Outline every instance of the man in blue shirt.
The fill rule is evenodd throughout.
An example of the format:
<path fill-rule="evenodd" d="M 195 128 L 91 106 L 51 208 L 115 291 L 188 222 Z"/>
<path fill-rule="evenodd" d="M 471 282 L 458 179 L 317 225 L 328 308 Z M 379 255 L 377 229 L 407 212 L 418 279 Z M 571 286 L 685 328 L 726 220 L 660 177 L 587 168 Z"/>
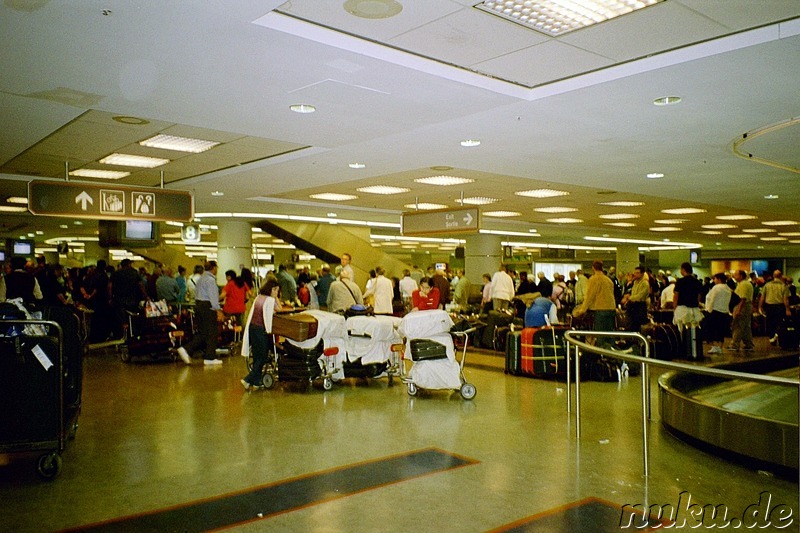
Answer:
<path fill-rule="evenodd" d="M 190 364 L 189 355 L 196 350 L 203 349 L 204 365 L 217 365 L 222 364 L 222 360 L 218 359 L 216 354 L 218 331 L 218 325 L 224 318 L 219 302 L 219 288 L 216 281 L 218 267 L 216 261 L 207 261 L 204 266 L 204 272 L 197 283 L 195 299 L 195 317 L 197 321 L 197 332 L 190 342 L 177 350 L 180 357 L 185 363 Z"/>

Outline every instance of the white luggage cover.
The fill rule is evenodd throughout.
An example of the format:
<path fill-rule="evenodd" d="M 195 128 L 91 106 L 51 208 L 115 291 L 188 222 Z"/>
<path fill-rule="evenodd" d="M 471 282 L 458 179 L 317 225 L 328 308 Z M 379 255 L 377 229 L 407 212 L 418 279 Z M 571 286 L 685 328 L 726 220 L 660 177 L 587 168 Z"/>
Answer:
<path fill-rule="evenodd" d="M 397 330 L 402 320 L 398 317 L 383 315 L 377 316 L 353 316 L 346 319 L 346 326 L 349 335 L 353 336 L 368 337 L 377 341 L 391 341 L 397 338 Z"/>
<path fill-rule="evenodd" d="M 418 361 L 414 362 L 409 372 L 409 378 L 419 387 L 425 389 L 459 389 L 461 385 L 460 366 L 455 360 L 455 349 L 452 337 L 449 333 L 428 336 L 427 339 L 442 344 L 446 347 L 447 359 Z M 406 353 L 405 357 L 410 359 L 410 338 L 406 346 Z"/>
<path fill-rule="evenodd" d="M 454 324 L 449 314 L 442 310 L 413 311 L 403 317 L 399 328 L 400 334 L 408 339 L 429 338 L 433 335 L 444 334 L 448 334 Z"/>
<path fill-rule="evenodd" d="M 347 355 L 348 361 L 353 362 L 360 359 L 362 364 L 382 363 L 389 360 L 392 356 L 391 345 L 402 343 L 402 338 L 396 330 L 402 319 L 391 316 L 355 316 L 348 318 L 346 322 L 349 335 L 347 343 Z"/>

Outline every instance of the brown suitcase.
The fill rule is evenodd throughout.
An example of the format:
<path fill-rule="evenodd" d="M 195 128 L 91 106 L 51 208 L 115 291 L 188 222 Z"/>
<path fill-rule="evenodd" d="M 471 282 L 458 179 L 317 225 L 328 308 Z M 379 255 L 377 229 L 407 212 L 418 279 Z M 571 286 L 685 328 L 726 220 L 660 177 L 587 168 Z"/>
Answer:
<path fill-rule="evenodd" d="M 309 314 L 297 313 L 295 314 L 274 314 L 272 322 L 272 333 L 296 341 L 301 342 L 316 336 L 318 328 L 318 322 L 316 318 Z"/>

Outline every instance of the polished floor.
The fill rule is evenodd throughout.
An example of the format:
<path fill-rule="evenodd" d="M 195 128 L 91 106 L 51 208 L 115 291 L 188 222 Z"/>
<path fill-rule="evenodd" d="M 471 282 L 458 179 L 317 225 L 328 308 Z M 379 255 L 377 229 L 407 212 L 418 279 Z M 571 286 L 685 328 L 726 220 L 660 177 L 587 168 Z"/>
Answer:
<path fill-rule="evenodd" d="M 686 507 L 691 504 L 726 506 L 729 518 L 768 507 L 775 531 L 799 531 L 798 482 L 722 460 L 675 439 L 658 422 L 657 395 L 653 386 L 653 420 L 650 424 L 650 476 L 642 476 L 641 378 L 633 377 L 622 383 L 582 383 L 582 440 L 576 441 L 574 420 L 567 414 L 564 383 L 504 375 L 502 357 L 489 351 L 469 351 L 465 372 L 478 391 L 474 400 L 465 402 L 457 392 L 433 391 L 411 398 L 403 385 L 382 380 L 348 380 L 329 391 L 281 383 L 272 391 L 244 392 L 239 382 L 246 369 L 241 357 L 227 357 L 219 367 L 188 366 L 168 360 L 122 363 L 111 350 L 94 350 L 85 359 L 83 409 L 77 434 L 64 451 L 62 475 L 50 482 L 38 479 L 33 462 L 17 459 L 0 468 L 0 523 L 4 531 L 52 531 L 97 525 L 97 529 L 124 531 L 203 530 L 348 532 L 375 531 L 619 531 L 624 505 Z M 566 520 L 577 510 L 587 510 L 581 526 Z M 248 497 L 250 515 L 230 511 Z M 398 460 L 414 462 L 412 474 L 395 464 Z M 141 522 L 142 516 L 168 518 L 166 522 Z M 177 510 L 186 522 L 168 522 Z M 758 339 L 761 352 L 767 352 L 766 339 Z"/>

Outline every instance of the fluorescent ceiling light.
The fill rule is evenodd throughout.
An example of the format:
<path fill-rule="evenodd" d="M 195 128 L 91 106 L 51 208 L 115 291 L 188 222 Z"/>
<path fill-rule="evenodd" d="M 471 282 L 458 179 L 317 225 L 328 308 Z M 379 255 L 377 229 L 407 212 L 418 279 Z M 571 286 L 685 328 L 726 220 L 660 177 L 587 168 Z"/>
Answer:
<path fill-rule="evenodd" d="M 706 225 L 702 225 L 701 227 L 707 229 L 732 229 L 737 227 L 736 225 L 730 224 L 710 224 Z"/>
<path fill-rule="evenodd" d="M 775 229 L 767 228 L 749 228 L 745 229 L 742 229 L 742 232 L 747 233 L 771 233 L 776 231 Z"/>
<path fill-rule="evenodd" d="M 290 106 L 290 110 L 297 113 L 306 114 L 315 112 L 316 108 L 312 105 L 304 104 L 296 104 Z"/>
<path fill-rule="evenodd" d="M 668 96 L 664 97 L 661 97 L 654 100 L 653 104 L 657 106 L 665 106 L 674 105 L 681 102 L 681 97 L 677 96 Z"/>
<path fill-rule="evenodd" d="M 357 191 L 371 194 L 388 195 L 398 194 L 408 192 L 411 190 L 409 188 L 389 186 L 383 185 L 376 185 L 374 186 L 370 186 L 358 188 L 356 189 Z"/>
<path fill-rule="evenodd" d="M 664 0 L 498 0 L 486 0 L 474 6 L 478 9 L 500 16 L 509 20 L 553 37 L 615 18 Z"/>
<path fill-rule="evenodd" d="M 610 202 L 602 202 L 597 205 L 611 206 L 620 207 L 633 207 L 640 206 L 644 205 L 644 202 L 632 201 L 612 201 Z"/>
<path fill-rule="evenodd" d="M 797 221 L 787 220 L 776 220 L 774 221 L 764 221 L 760 222 L 764 225 L 769 226 L 787 226 L 799 224 L 798 223 Z"/>
<path fill-rule="evenodd" d="M 418 178 L 414 180 L 415 182 L 432 185 L 447 186 L 465 184 L 474 182 L 474 179 L 451 176 L 443 176 L 436 176 L 424 178 Z"/>
<path fill-rule="evenodd" d="M 696 233 L 704 234 L 709 235 L 717 235 L 722 234 L 722 232 L 717 230 L 703 230 L 701 231 L 696 231 Z"/>
<path fill-rule="evenodd" d="M 775 236 L 771 236 L 769 237 L 761 237 L 760 240 L 765 241 L 784 241 L 788 239 L 785 237 Z"/>
<path fill-rule="evenodd" d="M 657 241 L 634 239 L 623 239 L 602 237 L 586 236 L 584 240 L 595 241 L 627 243 L 635 244 L 654 245 L 660 246 L 664 245 L 664 241 Z M 669 246 L 675 248 L 702 248 L 702 245 L 697 243 L 675 242 L 669 242 Z"/>
<path fill-rule="evenodd" d="M 513 217 L 520 216 L 522 213 L 514 211 L 504 211 L 488 211 L 481 213 L 485 216 L 502 218 L 507 217 Z"/>
<path fill-rule="evenodd" d="M 599 215 L 599 218 L 603 219 L 616 220 L 622 220 L 639 218 L 640 215 L 636 214 L 622 213 L 615 213 L 613 214 L 607 214 Z"/>
<path fill-rule="evenodd" d="M 569 224 L 580 223 L 584 221 L 582 219 L 565 217 L 562 218 L 557 218 L 547 219 L 547 222 L 563 224 Z"/>
<path fill-rule="evenodd" d="M 365 168 L 366 165 L 362 163 L 350 163 L 348 166 L 353 169 L 361 169 Z"/>
<path fill-rule="evenodd" d="M 649 173 L 645 176 L 649 179 L 659 179 L 664 177 L 664 174 L 662 173 Z"/>
<path fill-rule="evenodd" d="M 778 233 L 778 235 L 788 237 L 800 237 L 800 232 L 780 232 L 782 233 Z"/>
<path fill-rule="evenodd" d="M 457 199 L 456 202 L 461 204 L 476 205 L 486 205 L 497 202 L 500 199 L 488 197 L 468 197 L 470 198 Z"/>
<path fill-rule="evenodd" d="M 466 139 L 468 140 L 463 140 L 460 142 L 461 146 L 466 147 L 475 147 L 480 145 L 481 141 L 480 140 L 472 139 Z"/>
<path fill-rule="evenodd" d="M 138 143 L 143 146 L 192 153 L 200 153 L 208 150 L 220 144 L 219 142 L 206 140 L 189 138 L 162 134 L 159 134 L 155 136 Z"/>
<path fill-rule="evenodd" d="M 680 224 L 688 221 L 688 219 L 660 219 L 658 220 L 654 220 L 654 223 L 659 224 L 669 225 L 676 224 Z"/>
<path fill-rule="evenodd" d="M 604 225 L 618 227 L 635 227 L 636 225 L 635 223 L 627 222 L 613 222 L 609 223 L 604 223 Z"/>
<path fill-rule="evenodd" d="M 28 207 L 16 206 L 12 206 L 0 205 L 0 212 L 24 212 L 28 211 Z"/>
<path fill-rule="evenodd" d="M 552 207 L 542 207 L 533 209 L 536 212 L 549 213 L 553 214 L 558 213 L 574 212 L 579 210 L 577 208 L 563 207 L 559 207 L 556 206 Z"/>
<path fill-rule="evenodd" d="M 22 197 L 13 196 L 5 198 L 7 203 L 16 204 L 27 205 L 28 201 L 27 197 Z"/>
<path fill-rule="evenodd" d="M 154 168 L 170 162 L 169 159 L 158 158 L 134 155 L 126 154 L 114 153 L 100 160 L 98 163 L 112 165 L 148 168 Z"/>
<path fill-rule="evenodd" d="M 731 234 L 733 235 L 728 235 L 729 238 L 736 239 L 741 239 L 756 238 L 756 235 L 752 234 Z"/>
<path fill-rule="evenodd" d="M 224 196 L 224 192 L 217 190 L 211 192 L 211 196 L 217 197 L 221 197 Z"/>
<path fill-rule="evenodd" d="M 106 179 L 114 180 L 123 178 L 130 175 L 130 172 L 124 171 L 101 170 L 97 169 L 78 169 L 69 172 L 69 175 L 79 177 Z"/>
<path fill-rule="evenodd" d="M 410 209 L 428 210 L 445 209 L 448 207 L 442 204 L 428 203 L 418 203 L 416 204 L 407 204 L 403 207 Z"/>
<path fill-rule="evenodd" d="M 702 213 L 706 212 L 706 209 L 699 208 L 695 208 L 687 207 L 688 208 L 683 208 L 667 209 L 661 210 L 662 213 L 669 214 L 681 215 L 686 214 L 695 214 Z"/>
<path fill-rule="evenodd" d="M 513 194 L 520 196 L 535 198 L 548 198 L 553 197 L 564 196 L 569 195 L 569 192 L 562 191 L 550 189 L 532 189 L 534 190 L 518 191 Z"/>
<path fill-rule="evenodd" d="M 320 193 L 310 195 L 310 198 L 322 200 L 335 201 L 342 201 L 353 200 L 359 197 L 355 195 L 342 194 L 336 193 Z"/>
<path fill-rule="evenodd" d="M 749 220 L 758 218 L 757 216 L 753 215 L 739 214 L 734 215 L 726 215 L 716 216 L 715 218 L 719 220 Z"/>
<path fill-rule="evenodd" d="M 764 196 L 764 199 L 772 200 L 774 199 L 778 199 L 779 197 L 779 195 L 771 194 L 769 194 Z"/>
<path fill-rule="evenodd" d="M 656 227 L 652 227 L 648 229 L 651 231 L 656 232 L 666 232 L 681 231 L 681 228 L 677 227 L 665 226 L 660 226 Z"/>

